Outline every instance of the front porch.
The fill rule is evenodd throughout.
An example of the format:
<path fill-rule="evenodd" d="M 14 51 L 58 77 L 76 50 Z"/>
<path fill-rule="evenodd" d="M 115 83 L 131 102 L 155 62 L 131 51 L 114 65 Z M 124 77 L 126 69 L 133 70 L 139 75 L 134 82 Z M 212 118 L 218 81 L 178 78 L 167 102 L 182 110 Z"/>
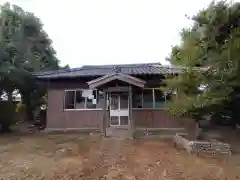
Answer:
<path fill-rule="evenodd" d="M 112 135 L 117 135 L 118 133 L 122 134 L 130 134 L 134 129 L 133 113 L 132 102 L 132 90 L 135 89 L 143 88 L 145 84 L 145 81 L 141 79 L 125 74 L 116 72 L 114 73 L 106 75 L 88 82 L 90 89 L 98 89 L 103 92 L 104 102 L 103 109 L 102 126 L 103 132 L 105 136 Z M 109 109 L 109 117 L 107 117 L 107 109 Z"/>

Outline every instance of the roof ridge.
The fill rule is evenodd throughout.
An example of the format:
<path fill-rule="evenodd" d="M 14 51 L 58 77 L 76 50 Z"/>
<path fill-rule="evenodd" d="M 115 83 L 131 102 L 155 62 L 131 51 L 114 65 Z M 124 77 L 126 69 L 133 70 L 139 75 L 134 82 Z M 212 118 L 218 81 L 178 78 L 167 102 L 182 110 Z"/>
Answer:
<path fill-rule="evenodd" d="M 86 65 L 82 66 L 82 69 L 85 69 L 83 70 L 88 69 L 94 68 L 98 69 L 99 67 L 99 69 L 104 68 L 109 68 L 118 67 L 120 66 L 121 68 L 126 67 L 130 67 L 134 66 L 136 67 L 145 65 L 148 66 L 157 65 L 161 65 L 161 63 L 159 62 L 155 62 L 157 63 L 139 63 L 123 64 L 113 64 L 97 65 Z"/>
<path fill-rule="evenodd" d="M 123 65 L 121 66 L 128 65 L 145 65 L 158 64 L 162 64 L 159 62 L 153 62 L 151 63 L 136 63 L 122 64 L 106 64 L 100 65 L 102 64 L 96 65 L 98 64 L 94 65 L 83 65 L 86 66 L 117 66 L 121 65 L 119 66 Z"/>

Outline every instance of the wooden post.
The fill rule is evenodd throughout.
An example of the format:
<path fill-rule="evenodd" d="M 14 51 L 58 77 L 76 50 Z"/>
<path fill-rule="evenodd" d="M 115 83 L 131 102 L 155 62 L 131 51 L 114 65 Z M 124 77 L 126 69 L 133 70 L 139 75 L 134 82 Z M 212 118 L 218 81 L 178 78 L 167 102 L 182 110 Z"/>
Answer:
<path fill-rule="evenodd" d="M 164 92 L 164 108 L 166 108 L 167 104 L 166 97 L 167 99 L 167 92 Z"/>
<path fill-rule="evenodd" d="M 103 129 L 104 137 L 106 137 L 106 127 L 107 129 L 106 122 L 106 113 L 107 103 L 107 99 L 106 94 L 107 94 L 104 90 L 104 100 L 103 115 L 102 125 Z"/>
<path fill-rule="evenodd" d="M 129 86 L 129 113 L 130 127 L 131 133 L 135 132 L 134 131 L 134 123 L 132 115 L 132 88 L 133 87 Z"/>

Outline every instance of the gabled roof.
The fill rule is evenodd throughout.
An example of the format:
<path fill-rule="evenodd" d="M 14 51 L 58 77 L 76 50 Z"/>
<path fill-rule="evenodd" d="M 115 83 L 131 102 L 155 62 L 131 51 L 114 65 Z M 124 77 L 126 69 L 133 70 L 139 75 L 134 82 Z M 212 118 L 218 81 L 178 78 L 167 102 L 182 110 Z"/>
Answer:
<path fill-rule="evenodd" d="M 127 83 L 133 85 L 144 88 L 143 87 L 146 82 L 144 80 L 134 77 L 130 75 L 120 73 L 116 72 L 113 73 L 109 74 L 108 74 L 98 78 L 91 81 L 87 82 L 90 88 L 93 89 L 107 83 L 112 81 L 115 80 L 119 80 Z"/>
<path fill-rule="evenodd" d="M 66 78 L 79 77 L 100 76 L 101 76 L 114 72 L 118 71 L 119 73 L 131 75 L 157 75 L 164 74 L 162 75 L 169 74 L 174 74 L 179 73 L 183 70 L 180 68 L 172 67 L 168 66 L 164 66 L 159 63 L 146 63 L 144 64 L 132 64 L 112 65 L 91 65 L 83 66 L 80 68 L 75 68 L 63 70 L 54 71 L 42 72 L 35 73 L 35 76 L 37 76 L 37 78 L 44 79 Z"/>

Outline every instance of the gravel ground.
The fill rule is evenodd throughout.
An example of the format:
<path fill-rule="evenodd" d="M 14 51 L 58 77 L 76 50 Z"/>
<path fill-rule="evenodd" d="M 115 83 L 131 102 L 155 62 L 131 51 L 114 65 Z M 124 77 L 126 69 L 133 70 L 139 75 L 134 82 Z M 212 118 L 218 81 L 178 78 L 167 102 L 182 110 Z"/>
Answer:
<path fill-rule="evenodd" d="M 102 138 L 96 135 L 88 136 L 66 134 L 64 135 L 41 135 L 6 137 L 0 137 L 0 179 L 7 180 L 57 180 L 77 180 L 81 179 L 104 180 L 153 180 L 157 179 L 162 180 L 217 180 L 219 179 L 228 180 L 240 179 L 240 163 L 231 159 L 226 160 L 209 157 L 201 157 L 191 156 L 183 151 L 176 150 L 170 140 L 126 140 L 120 139 Z"/>

